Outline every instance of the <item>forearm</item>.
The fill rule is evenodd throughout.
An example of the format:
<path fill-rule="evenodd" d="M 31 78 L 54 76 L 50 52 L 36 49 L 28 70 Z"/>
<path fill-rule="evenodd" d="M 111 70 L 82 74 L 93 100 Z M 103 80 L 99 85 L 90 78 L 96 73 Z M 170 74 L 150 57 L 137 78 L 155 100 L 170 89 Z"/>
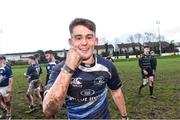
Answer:
<path fill-rule="evenodd" d="M 9 82 L 8 87 L 10 91 L 12 90 L 13 80 L 12 76 L 10 79 L 9 77 Z"/>
<path fill-rule="evenodd" d="M 72 74 L 61 72 L 58 76 L 54 83 L 45 96 L 43 102 L 43 111 L 44 115 L 48 118 L 52 117 L 55 113 L 57 113 L 60 108 L 61 108 L 64 103 L 65 96 L 66 96 L 69 85 L 69 81 L 71 80 Z"/>
<path fill-rule="evenodd" d="M 121 89 L 117 89 L 119 90 L 113 91 L 111 92 L 113 97 L 114 101 L 116 104 L 121 114 L 121 116 L 127 116 L 127 114 L 125 102 L 123 94 Z"/>

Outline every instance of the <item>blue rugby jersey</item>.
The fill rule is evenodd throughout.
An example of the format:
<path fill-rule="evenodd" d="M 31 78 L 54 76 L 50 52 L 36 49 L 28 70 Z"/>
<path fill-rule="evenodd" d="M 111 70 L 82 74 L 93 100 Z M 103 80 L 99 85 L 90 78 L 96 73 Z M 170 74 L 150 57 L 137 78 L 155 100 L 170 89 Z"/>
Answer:
<path fill-rule="evenodd" d="M 9 82 L 9 78 L 13 77 L 13 74 L 11 68 L 10 68 L 6 65 L 3 66 L 5 67 L 1 67 L 0 70 L 0 76 L 3 76 L 3 78 L 0 83 L 0 87 L 4 87 L 8 86 Z"/>
<path fill-rule="evenodd" d="M 39 64 L 33 64 L 29 65 L 29 67 L 27 69 L 26 75 L 28 75 L 30 77 L 29 82 L 32 80 L 34 80 L 39 79 L 40 75 L 42 72 L 42 70 Z"/>
<path fill-rule="evenodd" d="M 66 101 L 66 106 L 68 110 L 68 118 L 71 119 L 106 119 L 110 118 L 108 107 L 108 104 L 106 96 L 107 96 L 108 86 L 111 90 L 115 90 L 119 88 L 122 84 L 116 69 L 114 65 L 110 62 L 101 57 L 97 56 L 95 59 L 95 61 L 94 65 L 86 65 L 82 64 L 78 67 L 73 75 L 68 89 Z M 64 62 L 62 62 L 56 66 L 53 70 L 50 77 L 48 84 L 51 85 L 53 84 L 61 70 L 62 65 L 63 66 Z"/>
<path fill-rule="evenodd" d="M 46 81 L 45 86 L 49 80 L 49 76 L 50 76 L 52 70 L 56 64 L 60 63 L 60 61 L 56 60 L 57 61 L 53 61 L 46 64 L 46 69 L 47 73 L 46 77 Z"/>

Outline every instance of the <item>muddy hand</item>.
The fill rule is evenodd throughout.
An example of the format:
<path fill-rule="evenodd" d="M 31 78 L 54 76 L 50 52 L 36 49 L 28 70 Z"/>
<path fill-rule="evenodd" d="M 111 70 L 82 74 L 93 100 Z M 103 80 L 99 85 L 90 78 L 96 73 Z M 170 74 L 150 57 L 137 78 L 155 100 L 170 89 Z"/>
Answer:
<path fill-rule="evenodd" d="M 70 68 L 74 70 L 81 64 L 82 60 L 82 58 L 75 48 L 70 48 L 67 54 L 65 64 L 70 67 Z"/>

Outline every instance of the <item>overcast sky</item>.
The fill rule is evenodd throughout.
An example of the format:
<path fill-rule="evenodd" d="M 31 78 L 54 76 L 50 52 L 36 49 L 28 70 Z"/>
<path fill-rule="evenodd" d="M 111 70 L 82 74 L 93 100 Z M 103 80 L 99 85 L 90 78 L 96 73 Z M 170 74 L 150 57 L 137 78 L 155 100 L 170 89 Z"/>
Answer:
<path fill-rule="evenodd" d="M 68 28 L 69 24 L 74 18 L 79 17 L 87 18 L 92 20 L 96 23 L 97 27 L 97 35 L 100 39 L 103 38 L 107 38 L 109 43 L 113 42 L 113 38 L 121 38 L 121 42 L 126 42 L 123 36 L 128 34 L 132 34 L 138 32 L 152 32 L 157 34 L 157 27 L 156 21 L 159 20 L 160 22 L 160 33 L 165 36 L 169 40 L 173 39 L 177 42 L 180 42 L 180 20 L 179 13 L 180 9 L 179 4 L 179 0 L 0 0 L 0 54 L 4 53 L 27 52 L 35 51 L 40 50 L 61 50 L 64 48 L 68 49 L 69 47 L 68 43 L 69 33 Z"/>

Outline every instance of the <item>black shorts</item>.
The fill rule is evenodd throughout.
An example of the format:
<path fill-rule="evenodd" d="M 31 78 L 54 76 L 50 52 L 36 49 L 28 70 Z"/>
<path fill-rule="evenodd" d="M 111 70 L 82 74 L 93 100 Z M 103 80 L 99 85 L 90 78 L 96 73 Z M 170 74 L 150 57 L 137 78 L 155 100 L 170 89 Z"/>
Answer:
<path fill-rule="evenodd" d="M 142 75 L 142 78 L 145 79 L 151 77 L 149 76 L 154 76 L 153 71 L 152 69 L 147 69 L 145 70 L 149 73 L 146 75 L 144 74 L 143 70 L 141 71 Z"/>

